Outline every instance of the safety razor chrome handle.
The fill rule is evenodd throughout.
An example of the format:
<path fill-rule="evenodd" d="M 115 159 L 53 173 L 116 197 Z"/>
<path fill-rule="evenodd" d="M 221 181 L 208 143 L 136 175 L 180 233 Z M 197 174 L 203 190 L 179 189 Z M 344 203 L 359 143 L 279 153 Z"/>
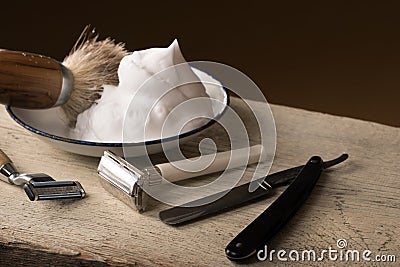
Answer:
<path fill-rule="evenodd" d="M 124 159 L 106 150 L 100 161 L 97 171 L 101 178 L 101 183 L 105 189 L 129 206 L 142 213 L 146 208 L 148 197 L 143 188 L 145 186 L 154 186 L 159 185 L 166 181 L 171 182 L 175 182 L 191 178 L 222 171 L 228 168 L 235 168 L 261 161 L 265 155 L 263 149 L 263 145 L 255 145 L 249 148 L 238 149 L 233 152 L 229 151 L 206 155 L 194 158 L 154 165 L 144 169 L 138 169 Z M 207 167 L 198 171 L 199 167 L 205 165 L 209 163 Z M 236 157 L 232 157 L 232 153 L 235 153 Z"/>

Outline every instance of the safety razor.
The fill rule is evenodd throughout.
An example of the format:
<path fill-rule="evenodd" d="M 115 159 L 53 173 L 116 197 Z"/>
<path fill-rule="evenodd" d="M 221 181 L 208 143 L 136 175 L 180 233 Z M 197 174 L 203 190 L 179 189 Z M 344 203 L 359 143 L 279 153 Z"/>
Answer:
<path fill-rule="evenodd" d="M 0 172 L 3 176 L 0 175 L 0 180 L 1 180 L 10 184 L 20 186 L 22 185 L 28 197 L 31 201 L 42 200 L 64 199 L 85 198 L 85 191 L 79 182 L 73 181 L 56 181 L 51 177 L 43 173 L 31 174 L 20 174 L 15 167 L 13 163 L 7 155 L 0 149 Z"/>
<path fill-rule="evenodd" d="M 100 161 L 98 168 L 98 173 L 102 179 L 100 179 L 102 186 L 109 192 L 117 198 L 135 210 L 141 212 L 145 211 L 149 198 L 143 188 L 146 186 L 156 186 L 162 184 L 165 180 L 169 182 L 176 182 L 191 178 L 200 176 L 225 170 L 229 164 L 229 168 L 236 168 L 243 165 L 242 159 L 247 159 L 247 164 L 251 164 L 260 161 L 264 154 L 262 145 L 255 145 L 249 148 L 237 149 L 237 154 L 242 158 L 231 159 L 231 151 L 219 152 L 214 154 L 204 155 L 200 158 L 202 162 L 212 162 L 208 167 L 200 171 L 192 172 L 182 170 L 175 167 L 181 163 L 199 160 L 199 157 L 154 165 L 143 169 L 140 169 L 134 166 L 121 157 L 118 156 L 109 151 L 105 151 Z"/>

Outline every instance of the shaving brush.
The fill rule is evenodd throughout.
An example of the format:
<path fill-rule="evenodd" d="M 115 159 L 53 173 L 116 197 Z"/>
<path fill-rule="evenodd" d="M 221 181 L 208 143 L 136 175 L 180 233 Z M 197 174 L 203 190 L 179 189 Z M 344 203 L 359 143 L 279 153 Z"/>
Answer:
<path fill-rule="evenodd" d="M 5 50 L 0 50 L 0 103 L 16 107 L 30 109 L 44 109 L 61 106 L 69 122 L 70 126 L 74 126 L 78 115 L 90 107 L 95 101 L 99 99 L 103 90 L 103 85 L 118 85 L 119 81 L 117 72 L 120 61 L 127 53 L 122 43 L 116 43 L 109 38 L 99 41 L 97 33 L 92 26 L 87 25 L 68 55 L 61 63 L 49 57 L 37 54 Z"/>

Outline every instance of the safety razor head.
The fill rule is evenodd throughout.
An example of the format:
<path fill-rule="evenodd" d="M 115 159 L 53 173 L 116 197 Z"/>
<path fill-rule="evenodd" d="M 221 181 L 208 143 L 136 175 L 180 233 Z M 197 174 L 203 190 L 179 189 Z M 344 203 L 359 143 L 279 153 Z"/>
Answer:
<path fill-rule="evenodd" d="M 65 199 L 74 199 L 78 198 L 80 199 L 85 197 L 85 192 L 83 188 L 79 182 L 73 181 L 56 181 L 51 177 L 45 174 L 39 173 L 41 174 L 33 174 L 25 175 L 30 178 L 28 182 L 24 185 L 24 189 L 27 195 L 31 201 L 42 200 Z"/>
<path fill-rule="evenodd" d="M 146 207 L 148 198 L 147 194 L 143 190 L 142 186 L 144 181 L 147 180 L 147 174 L 133 166 L 122 158 L 109 151 L 105 151 L 100 161 L 98 168 L 98 173 L 101 178 L 100 180 L 102 185 L 108 192 L 132 208 L 140 212 L 144 211 Z"/>

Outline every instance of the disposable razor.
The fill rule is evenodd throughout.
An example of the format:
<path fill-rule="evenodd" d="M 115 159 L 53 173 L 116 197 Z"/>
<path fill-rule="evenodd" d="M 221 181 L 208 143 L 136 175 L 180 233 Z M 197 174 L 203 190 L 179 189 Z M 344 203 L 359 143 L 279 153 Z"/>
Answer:
<path fill-rule="evenodd" d="M 10 184 L 20 186 L 22 185 L 28 197 L 31 201 L 42 200 L 65 199 L 72 199 L 76 198 L 80 199 L 85 197 L 85 191 L 79 182 L 73 181 L 56 181 L 51 177 L 43 173 L 31 174 L 20 174 L 15 167 L 13 163 L 5 153 L 0 149 L 0 172 L 3 176 L 0 175 L 0 180 L 1 180 Z"/>
<path fill-rule="evenodd" d="M 149 198 L 144 190 L 144 186 L 156 186 L 164 182 L 164 179 L 170 182 L 175 182 L 187 179 L 225 170 L 229 163 L 229 168 L 236 168 L 242 166 L 243 159 L 247 159 L 247 164 L 259 162 L 264 155 L 262 145 L 256 145 L 249 148 L 238 149 L 234 151 L 240 156 L 232 160 L 231 157 L 231 151 L 220 152 L 215 154 L 203 155 L 201 158 L 197 157 L 173 162 L 158 164 L 142 169 L 137 168 L 122 158 L 106 150 L 100 161 L 98 168 L 98 173 L 102 179 L 100 179 L 101 183 L 105 189 L 117 198 L 135 210 L 141 212 L 145 211 Z M 201 171 L 194 172 L 184 171 L 175 167 L 185 161 L 198 161 L 199 159 L 203 162 L 213 162 Z"/>

